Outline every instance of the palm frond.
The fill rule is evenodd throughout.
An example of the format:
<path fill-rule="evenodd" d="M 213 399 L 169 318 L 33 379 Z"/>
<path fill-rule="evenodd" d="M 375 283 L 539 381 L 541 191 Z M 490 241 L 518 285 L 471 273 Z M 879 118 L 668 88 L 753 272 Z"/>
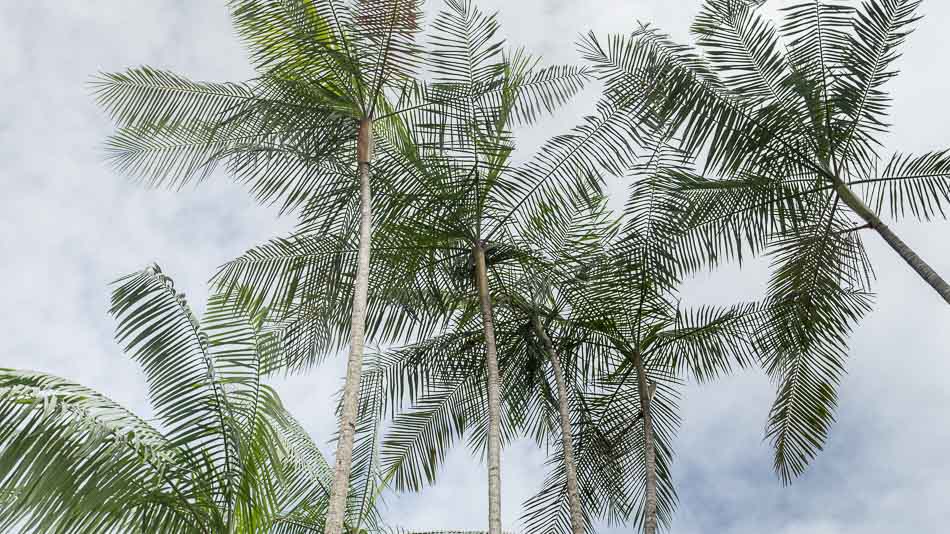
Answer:
<path fill-rule="evenodd" d="M 471 0 L 446 0 L 444 9 L 439 12 L 432 23 L 431 45 L 432 49 L 428 67 L 431 71 L 436 85 L 461 86 L 476 90 L 491 87 L 501 64 L 499 60 L 503 51 L 503 42 L 495 37 L 499 29 L 499 24 L 494 14 L 487 15 L 477 8 Z"/>
<path fill-rule="evenodd" d="M 147 127 L 160 128 L 193 123 L 210 123 L 225 118 L 239 106 L 256 97 L 252 87 L 245 83 L 220 83 L 196 82 L 175 73 L 145 66 L 116 73 L 102 73 L 93 80 L 92 85 L 96 101 L 118 125 L 127 128 Z"/>
<path fill-rule="evenodd" d="M 725 73 L 723 81 L 730 91 L 759 105 L 788 105 L 791 96 L 786 81 L 790 73 L 790 68 L 779 43 L 777 29 L 756 8 L 755 3 L 742 0 L 707 0 L 691 26 L 691 32 L 698 37 L 697 44 L 705 49 L 706 55 L 714 66 Z"/>
<path fill-rule="evenodd" d="M 354 37 L 354 44 L 363 63 L 364 78 L 371 95 L 381 94 L 386 85 L 398 80 L 411 77 L 420 66 L 423 60 L 422 48 L 416 43 L 416 37 L 421 28 L 422 10 L 422 0 L 357 0 L 353 9 Z M 368 114 L 373 115 L 376 101 Z"/>
<path fill-rule="evenodd" d="M 890 101 L 882 87 L 898 73 L 893 66 L 899 55 L 898 49 L 912 30 L 913 24 L 920 18 L 916 13 L 920 0 L 868 0 L 863 2 L 853 18 L 852 28 L 848 35 L 849 44 L 842 66 L 843 72 L 836 76 L 837 82 L 833 96 L 835 108 L 846 117 L 845 124 L 841 129 L 840 151 L 843 161 L 853 156 L 860 161 L 871 161 L 876 159 L 877 136 L 887 130 L 886 116 Z"/>
<path fill-rule="evenodd" d="M 900 219 L 909 215 L 919 219 L 946 218 L 946 210 L 950 205 L 950 150 L 942 150 L 918 155 L 895 153 L 880 173 L 868 178 L 852 181 L 850 186 L 864 193 L 865 202 L 877 213 L 888 211 L 893 218 Z"/>
<path fill-rule="evenodd" d="M 338 0 L 283 0 L 276 2 L 264 0 L 231 0 L 230 7 L 235 28 L 250 50 L 252 60 L 258 70 L 281 78 L 306 82 L 320 91 L 327 100 L 333 100 L 354 115 L 361 114 L 368 90 L 356 53 L 353 32 L 353 10 L 346 2 Z"/>
<path fill-rule="evenodd" d="M 217 370 L 208 335 L 201 327 L 182 294 L 176 292 L 173 281 L 156 266 L 119 279 L 113 292 L 110 312 L 117 320 L 116 339 L 133 359 L 140 363 L 149 386 L 149 396 L 156 414 L 166 429 L 166 435 L 172 446 L 208 459 L 220 477 L 219 498 L 226 502 L 231 502 L 231 486 L 236 470 L 236 436 L 227 394 Z"/>
<path fill-rule="evenodd" d="M 523 227 L 532 225 L 531 220 L 541 220 L 568 213 L 569 209 L 560 208 L 587 204 L 590 197 L 600 190 L 605 176 L 622 174 L 632 163 L 634 148 L 640 139 L 641 131 L 634 118 L 617 107 L 600 101 L 597 115 L 585 117 L 584 122 L 569 133 L 553 137 L 542 146 L 531 160 L 511 170 L 512 178 L 510 187 L 498 191 L 496 222 L 486 228 L 487 240 L 508 223 Z"/>
<path fill-rule="evenodd" d="M 50 375 L 35 372 L 4 369 L 0 371 L 0 474 L 0 490 L 9 497 L 0 511 L 0 528 L 7 530 L 26 520 L 34 532 L 153 532 L 198 533 L 208 522 L 207 511 L 195 501 L 194 482 L 178 471 L 184 458 L 179 450 L 150 425 L 95 391 Z"/>
<path fill-rule="evenodd" d="M 797 235 L 787 237 L 777 242 L 774 254 L 776 269 L 770 282 L 769 295 L 773 311 L 758 342 L 766 357 L 765 368 L 780 385 L 778 395 L 770 413 L 767 434 L 775 449 L 775 469 L 786 484 L 803 472 L 808 463 L 824 445 L 837 403 L 836 387 L 844 371 L 848 336 L 856 323 L 870 309 L 871 297 L 865 290 L 871 270 L 856 232 L 847 232 L 845 224 L 827 212 L 818 221 Z"/>

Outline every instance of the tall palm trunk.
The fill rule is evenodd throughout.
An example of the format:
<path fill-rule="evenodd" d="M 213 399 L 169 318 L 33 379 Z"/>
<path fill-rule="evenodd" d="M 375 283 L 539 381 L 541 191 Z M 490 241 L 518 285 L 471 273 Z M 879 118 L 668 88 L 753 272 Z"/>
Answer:
<path fill-rule="evenodd" d="M 842 180 L 835 178 L 836 191 L 841 199 L 867 223 L 868 227 L 878 232 L 888 245 L 904 259 L 918 274 L 926 282 L 950 305 L 950 285 L 891 230 L 887 225 L 883 223 L 878 215 L 872 210 L 855 194 L 847 186 Z"/>
<path fill-rule="evenodd" d="M 638 351 L 633 356 L 637 372 L 638 386 L 638 391 L 643 420 L 644 446 L 644 457 L 646 476 L 646 482 L 644 508 L 644 534 L 655 534 L 657 527 L 657 483 L 656 464 L 652 417 L 650 406 L 652 400 L 644 366 L 642 358 Z"/>
<path fill-rule="evenodd" d="M 501 409 L 500 398 L 500 379 L 498 367 L 492 308 L 488 284 L 484 241 L 477 241 L 473 248 L 475 263 L 475 275 L 483 321 L 483 326 L 486 348 L 486 361 L 489 413 L 488 448 L 489 534 L 501 534 L 501 495 L 500 462 L 501 441 L 500 418 Z"/>
<path fill-rule="evenodd" d="M 532 321 L 536 332 L 544 347 L 551 364 L 557 386 L 562 445 L 566 476 L 566 489 L 569 502 L 572 534 L 584 534 L 585 528 L 581 503 L 578 488 L 578 484 L 572 437 L 567 390 L 563 372 L 555 350 L 550 339 L 537 316 L 533 316 Z"/>
<path fill-rule="evenodd" d="M 360 218 L 357 268 L 352 305 L 350 336 L 351 344 L 348 359 L 338 442 L 335 460 L 334 475 L 326 519 L 325 534 L 342 534 L 351 469 L 354 438 L 358 413 L 358 402 L 362 365 L 365 343 L 365 329 L 371 242 L 371 224 L 372 220 L 370 178 L 370 162 L 372 158 L 372 119 L 364 118 L 359 123 L 357 150 L 358 173 L 360 188 Z"/>

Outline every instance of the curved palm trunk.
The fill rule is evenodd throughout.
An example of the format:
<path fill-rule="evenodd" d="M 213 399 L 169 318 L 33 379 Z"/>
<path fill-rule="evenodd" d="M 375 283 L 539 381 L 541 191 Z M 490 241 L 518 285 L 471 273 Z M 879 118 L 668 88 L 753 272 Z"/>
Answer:
<path fill-rule="evenodd" d="M 558 394 L 558 402 L 562 444 L 566 476 L 566 489 L 569 501 L 572 534 L 584 534 L 585 528 L 581 503 L 578 488 L 578 484 L 572 437 L 567 391 L 563 371 L 552 343 L 538 317 L 534 316 L 532 320 L 535 330 L 543 345 L 551 363 L 555 378 Z"/>
<path fill-rule="evenodd" d="M 836 179 L 836 191 L 844 203 L 854 211 L 866 222 L 869 227 L 878 232 L 888 245 L 904 259 L 918 274 L 926 282 L 950 305 L 950 285 L 905 243 L 855 194 L 841 180 Z"/>
<path fill-rule="evenodd" d="M 365 340 L 365 328 L 368 286 L 372 214 L 371 207 L 370 174 L 370 161 L 372 157 L 372 119 L 361 119 L 359 127 L 357 155 L 360 190 L 360 209 L 359 244 L 357 260 L 357 268 L 352 305 L 350 334 L 351 344 L 348 358 L 338 442 L 335 460 L 334 475 L 326 519 L 325 534 L 342 534 L 351 469 L 354 438 L 358 413 L 358 401 Z"/>
<path fill-rule="evenodd" d="M 489 293 L 484 242 L 478 241 L 473 248 L 475 263 L 475 275 L 483 321 L 483 327 L 486 346 L 486 367 L 487 375 L 489 414 L 488 445 L 489 533 L 490 534 L 501 534 L 501 501 L 500 456 L 501 445 L 500 416 L 501 411 L 500 398 L 500 382 L 493 322 L 492 306 Z"/>
<path fill-rule="evenodd" d="M 643 362 L 639 353 L 634 353 L 633 357 L 637 372 L 639 398 L 643 420 L 644 442 L 644 457 L 646 476 L 646 482 L 644 508 L 644 534 L 655 534 L 657 527 L 657 482 L 655 448 L 653 432 L 652 416 L 650 406 L 652 400 Z"/>

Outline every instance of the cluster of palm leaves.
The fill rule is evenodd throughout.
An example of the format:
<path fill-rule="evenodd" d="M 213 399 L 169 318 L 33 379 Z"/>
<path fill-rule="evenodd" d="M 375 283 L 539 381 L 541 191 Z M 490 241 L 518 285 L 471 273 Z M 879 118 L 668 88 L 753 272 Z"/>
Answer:
<path fill-rule="evenodd" d="M 333 473 L 316 445 L 284 407 L 277 393 L 261 381 L 270 344 L 258 318 L 233 314 L 234 303 L 221 293 L 209 298 L 205 319 L 199 322 L 169 276 L 155 266 L 120 279 L 112 295 L 112 315 L 117 319 L 116 338 L 130 357 L 140 364 L 146 378 L 157 427 L 95 391 L 53 375 L 9 369 L 0 370 L 0 461 L 5 502 L 0 511 L 0 531 L 18 527 L 31 532 L 131 532 L 152 533 L 263 532 L 289 534 L 323 529 Z M 354 480 L 354 491 L 348 507 L 347 528 L 378 530 L 379 518 L 375 505 L 380 482 L 371 470 L 362 465 L 363 473 Z"/>
<path fill-rule="evenodd" d="M 766 430 L 775 450 L 775 469 L 786 483 L 802 472 L 828 438 L 851 330 L 872 307 L 872 269 L 860 235 L 874 230 L 948 303 L 950 287 L 884 223 L 881 214 L 933 219 L 950 207 L 950 154 L 881 156 L 880 138 L 887 130 L 885 83 L 894 76 L 898 49 L 917 21 L 918 0 L 803 0 L 786 7 L 784 24 L 775 26 L 752 0 L 706 0 L 692 27 L 698 51 L 644 25 L 627 34 L 580 39 L 586 66 L 549 66 L 498 38 L 498 22 L 468 0 L 446 0 L 422 40 L 423 8 L 417 0 L 232 0 L 232 15 L 259 75 L 246 83 L 204 83 L 145 67 L 99 77 L 96 97 L 119 126 L 107 145 L 116 167 L 153 185 L 179 187 L 223 167 L 262 201 L 298 217 L 292 234 L 253 248 L 217 272 L 207 320 L 200 326 L 157 268 L 131 276 L 113 295 L 119 338 L 145 369 L 162 430 L 153 429 L 100 396 L 46 375 L 5 370 L 0 425 L 2 525 L 30 519 L 39 531 L 287 532 L 383 530 L 374 505 L 381 490 L 413 491 L 436 482 L 448 451 L 460 440 L 487 460 L 489 533 L 501 533 L 501 449 L 514 439 L 529 437 L 550 453 L 544 488 L 523 505 L 525 532 L 592 532 L 600 522 L 637 525 L 649 534 L 671 523 L 677 499 L 671 472 L 679 392 L 685 380 L 708 381 L 742 367 L 761 366 L 779 385 Z M 259 376 L 274 372 L 304 370 L 348 347 L 335 466 L 330 468 Z M 768 292 L 760 301 L 723 306 L 686 306 L 676 289 L 690 274 L 751 255 L 766 255 L 773 263 Z M 592 80 L 603 86 L 594 113 L 529 154 L 517 151 L 516 130 L 556 111 Z M 607 206 L 606 184 L 617 177 L 628 183 L 627 201 L 619 211 Z"/>

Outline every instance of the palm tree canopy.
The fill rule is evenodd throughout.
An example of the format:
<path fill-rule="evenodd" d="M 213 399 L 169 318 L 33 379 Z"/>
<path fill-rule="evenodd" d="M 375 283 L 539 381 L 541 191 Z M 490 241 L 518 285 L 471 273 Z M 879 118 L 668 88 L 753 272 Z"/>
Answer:
<path fill-rule="evenodd" d="M 899 49 L 917 21 L 917 0 L 866 0 L 858 4 L 835 0 L 797 1 L 783 10 L 785 22 L 777 27 L 757 9 L 762 1 L 706 0 L 692 27 L 699 50 L 678 44 L 654 28 L 642 27 L 629 36 L 587 37 L 581 45 L 612 101 L 636 112 L 653 130 L 672 139 L 678 148 L 701 161 L 702 169 L 674 167 L 663 172 L 665 187 L 679 193 L 677 224 L 686 230 L 677 252 L 694 267 L 764 251 L 770 256 L 773 268 L 768 299 L 773 307 L 766 369 L 779 384 L 779 393 L 770 415 L 767 433 L 775 448 L 775 468 L 786 483 L 802 472 L 826 440 L 836 402 L 835 389 L 843 373 L 849 333 L 871 306 L 870 283 L 873 274 L 859 231 L 867 227 L 883 227 L 877 213 L 920 218 L 942 217 L 950 199 L 950 171 L 945 150 L 919 155 L 881 154 L 890 102 L 884 87 L 895 75 Z"/>
<path fill-rule="evenodd" d="M 558 435 L 557 400 L 551 386 L 551 369 L 531 321 L 540 317 L 563 363 L 570 389 L 573 439 L 586 523 L 591 530 L 599 519 L 613 522 L 642 521 L 644 476 L 642 429 L 635 423 L 639 394 L 628 356 L 638 350 L 647 360 L 649 381 L 659 386 L 653 403 L 660 481 L 660 521 L 669 525 L 676 500 L 670 472 L 672 438 L 679 423 L 676 403 L 678 390 L 686 373 L 702 382 L 759 360 L 754 334 L 765 319 L 765 306 L 758 304 L 687 309 L 680 306 L 672 288 L 683 269 L 669 253 L 673 246 L 661 229 L 653 233 L 646 227 L 666 224 L 663 193 L 648 195 L 649 180 L 645 177 L 632 186 L 627 224 L 620 225 L 608 211 L 603 198 L 594 197 L 557 218 L 537 220 L 522 233 L 530 248 L 498 248 L 490 273 L 496 301 L 494 325 L 503 380 L 503 434 L 506 441 L 528 434 L 551 451 L 545 489 L 525 503 L 524 519 L 527 532 L 570 531 L 568 503 L 565 497 L 566 475 Z M 484 365 L 480 316 L 471 300 L 460 299 L 453 319 L 436 334 L 418 342 L 373 355 L 364 374 L 367 399 L 379 418 L 394 414 L 382 448 L 382 466 L 398 489 L 416 489 L 434 482 L 446 453 L 456 443 L 465 439 L 477 453 L 485 448 Z M 646 175 L 656 164 L 656 154 L 648 155 L 633 171 Z M 658 262 L 668 266 L 666 270 L 654 268 Z"/>
<path fill-rule="evenodd" d="M 18 524 L 29 524 L 32 532 L 145 532 L 268 532 L 279 534 L 321 530 L 331 472 L 319 449 L 282 404 L 277 393 L 260 381 L 272 343 L 261 332 L 259 318 L 234 315 L 232 302 L 220 295 L 210 297 L 204 321 L 198 321 L 170 278 L 155 266 L 120 279 L 113 293 L 111 314 L 117 319 L 116 338 L 128 354 L 143 367 L 157 426 L 140 418 L 95 391 L 45 373 L 7 369 L 0 371 L 0 488 L 5 500 L 0 508 L 0 526 L 4 531 Z M 357 479 L 349 520 L 352 528 L 376 529 L 379 516 L 370 503 L 378 489 L 375 478 Z"/>
<path fill-rule="evenodd" d="M 610 151 L 599 154 L 618 125 L 594 118 L 571 134 L 554 139 L 529 165 L 538 172 L 514 169 L 510 164 L 512 126 L 533 121 L 541 112 L 553 110 L 576 93 L 587 78 L 586 69 L 567 67 L 539 67 L 537 60 L 520 51 L 506 51 L 494 16 L 484 14 L 467 1 L 449 1 L 435 19 L 425 66 L 433 77 L 406 99 L 406 110 L 379 127 L 373 175 L 380 178 L 376 195 L 386 206 L 374 214 L 375 245 L 370 270 L 368 329 L 375 342 L 411 339 L 432 331 L 439 321 L 412 313 L 433 307 L 433 301 L 453 301 L 452 293 L 461 290 L 455 268 L 464 263 L 479 235 L 510 228 L 516 217 L 528 218 L 529 210 L 541 210 L 570 198 L 593 177 L 599 167 L 613 162 Z M 215 279 L 222 289 L 249 288 L 241 300 L 247 305 L 267 308 L 284 340 L 290 367 L 304 366 L 340 347 L 346 332 L 340 311 L 347 302 L 356 260 L 355 236 L 348 216 L 333 221 L 304 208 L 298 229 L 290 236 L 257 247 L 224 267 Z M 468 281 L 462 291 L 470 294 Z"/>
<path fill-rule="evenodd" d="M 258 76 L 240 84 L 197 82 L 171 72 L 145 67 L 100 75 L 93 84 L 97 100 L 119 127 L 105 144 L 110 158 L 119 170 L 142 178 L 147 184 L 179 187 L 195 179 L 204 179 L 221 164 L 239 181 L 247 183 L 260 202 L 277 204 L 283 212 L 308 205 L 330 219 L 338 219 L 356 195 L 355 161 L 358 121 L 373 116 L 380 110 L 397 111 L 401 95 L 416 86 L 412 79 L 422 54 L 414 39 L 420 29 L 421 9 L 417 0 L 356 1 L 324 0 L 314 2 L 298 0 L 281 1 L 235 0 L 229 3 L 235 28 L 247 45 Z"/>

